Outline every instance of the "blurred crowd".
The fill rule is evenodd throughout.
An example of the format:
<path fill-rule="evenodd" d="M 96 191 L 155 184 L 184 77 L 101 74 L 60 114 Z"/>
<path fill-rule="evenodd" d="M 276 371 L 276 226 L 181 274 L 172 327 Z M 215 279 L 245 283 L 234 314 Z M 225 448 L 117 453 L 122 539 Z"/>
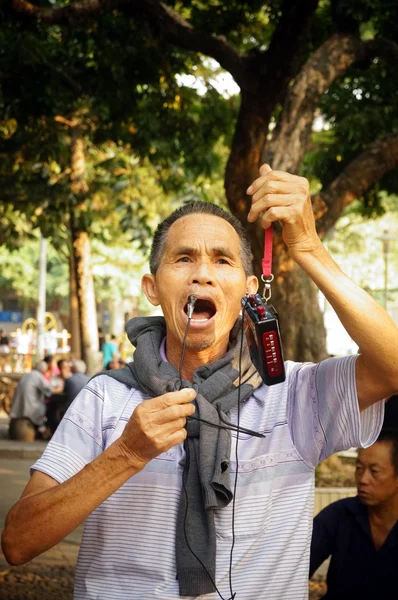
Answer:
<path fill-rule="evenodd" d="M 11 407 L 9 433 L 11 439 L 30 441 L 37 439 L 50 439 L 67 410 L 80 391 L 90 379 L 86 372 L 87 368 L 84 360 L 62 358 L 57 361 L 53 355 L 48 355 L 43 360 L 39 361 L 31 371 L 23 375 L 19 381 L 15 391 Z M 119 369 L 126 365 L 125 360 L 121 357 L 122 345 L 118 343 L 115 335 L 103 336 L 99 328 L 99 339 L 103 370 Z"/>

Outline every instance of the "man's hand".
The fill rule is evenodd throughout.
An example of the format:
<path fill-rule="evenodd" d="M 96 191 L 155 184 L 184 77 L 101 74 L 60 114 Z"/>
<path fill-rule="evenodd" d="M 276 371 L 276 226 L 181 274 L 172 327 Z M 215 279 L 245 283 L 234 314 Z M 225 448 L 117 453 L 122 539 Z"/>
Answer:
<path fill-rule="evenodd" d="M 185 428 L 187 417 L 194 414 L 195 408 L 191 401 L 196 397 L 196 393 L 191 387 L 175 392 L 171 392 L 149 400 L 145 400 L 137 406 L 129 420 L 119 440 L 127 455 L 133 464 L 143 466 L 157 456 L 185 440 L 187 433 Z"/>
<path fill-rule="evenodd" d="M 316 250 L 321 244 L 316 231 L 315 222 L 310 198 L 308 181 L 304 178 L 281 171 L 273 171 L 269 165 L 265 164 L 260 167 L 260 177 L 255 180 L 247 190 L 248 194 L 252 196 L 252 205 L 248 217 L 249 223 L 261 218 L 262 226 L 266 229 L 275 221 L 281 222 L 283 239 L 288 247 L 292 256 L 296 253 L 306 252 Z"/>

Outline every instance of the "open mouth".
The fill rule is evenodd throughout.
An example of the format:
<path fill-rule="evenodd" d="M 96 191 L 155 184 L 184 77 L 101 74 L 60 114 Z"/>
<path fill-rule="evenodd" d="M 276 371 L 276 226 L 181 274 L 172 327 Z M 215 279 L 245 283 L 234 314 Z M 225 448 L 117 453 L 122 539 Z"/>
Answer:
<path fill-rule="evenodd" d="M 209 299 L 202 299 L 198 298 L 196 301 L 191 321 L 200 322 L 205 322 L 211 319 L 217 312 L 215 304 Z M 187 315 L 187 303 L 184 308 L 184 311 Z"/>

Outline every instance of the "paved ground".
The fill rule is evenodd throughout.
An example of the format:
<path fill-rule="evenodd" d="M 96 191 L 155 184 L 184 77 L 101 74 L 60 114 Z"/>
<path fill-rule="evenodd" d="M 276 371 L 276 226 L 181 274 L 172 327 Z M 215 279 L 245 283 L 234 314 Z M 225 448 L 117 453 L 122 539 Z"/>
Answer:
<path fill-rule="evenodd" d="M 82 528 L 80 527 L 54 548 L 25 565 L 17 567 L 10 567 L 0 551 L 0 600 L 67 600 L 72 599 L 74 569 L 81 538 Z M 29 478 L 29 468 L 42 453 L 46 445 L 43 441 L 30 444 L 13 441 L 7 439 L 8 420 L 5 415 L 0 415 L 0 485 L 2 492 L 0 496 L 0 525 L 2 530 L 6 515 L 10 507 L 17 501 Z"/>
<path fill-rule="evenodd" d="M 62 542 L 52 549 L 23 566 L 12 567 L 8 564 L 0 550 L 0 600 L 72 600 L 73 592 L 73 579 L 75 566 L 82 533 L 82 527 L 80 527 Z M 2 530 L 6 515 L 10 507 L 17 501 L 29 478 L 29 469 L 35 460 L 40 457 L 45 447 L 46 442 L 35 442 L 31 444 L 8 440 L 7 434 L 8 428 L 8 420 L 5 414 L 0 415 L 0 487 L 2 491 L 0 495 L 0 525 Z M 318 600 L 325 593 L 324 578 L 322 577 L 316 581 L 310 583 L 310 593 L 309 600 Z"/>

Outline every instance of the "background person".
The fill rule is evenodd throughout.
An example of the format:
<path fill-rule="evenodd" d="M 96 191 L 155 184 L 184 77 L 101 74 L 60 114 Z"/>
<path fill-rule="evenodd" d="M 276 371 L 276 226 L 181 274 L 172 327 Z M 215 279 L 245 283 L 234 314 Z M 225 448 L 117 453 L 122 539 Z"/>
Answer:
<path fill-rule="evenodd" d="M 9 343 L 9 339 L 7 335 L 5 334 L 4 330 L 0 329 L 0 354 L 7 354 L 10 352 Z"/>
<path fill-rule="evenodd" d="M 330 359 L 317 364 L 286 362 L 287 381 L 271 387 L 264 386 L 250 359 L 247 343 L 240 344 L 241 297 L 257 290 L 257 280 L 251 273 L 250 245 L 240 222 L 217 206 L 205 203 L 187 204 L 170 215 L 159 227 L 154 237 L 150 262 L 151 272 L 143 276 L 142 287 L 152 305 L 161 306 L 164 317 L 132 319 L 125 328 L 135 348 L 133 365 L 93 378 L 77 397 L 41 457 L 33 467 L 33 474 L 22 496 L 8 514 L 2 538 L 4 555 L 13 564 L 23 563 L 56 544 L 85 520 L 85 528 L 76 571 L 75 600 L 165 598 L 206 595 L 211 600 L 230 596 L 229 581 L 238 600 L 296 600 L 307 596 L 315 465 L 334 452 L 354 446 L 368 446 L 376 440 L 383 422 L 384 399 L 397 391 L 398 372 L 396 357 L 398 329 L 383 308 L 341 272 L 321 243 L 316 233 L 307 180 L 263 166 L 247 193 L 253 195 L 249 221 L 261 220 L 264 227 L 279 219 L 292 260 L 304 269 L 332 304 L 344 326 L 361 349 L 361 355 Z M 187 298 L 193 293 L 198 297 L 187 334 Z M 241 428 L 238 446 L 236 433 L 238 414 Z M 236 542 L 230 570 L 232 540 Z M 234 510 L 234 533 L 230 528 Z"/>
<path fill-rule="evenodd" d="M 32 371 L 23 375 L 20 380 L 14 394 L 11 409 L 9 430 L 11 439 L 15 438 L 16 425 L 18 420 L 25 419 L 31 423 L 36 433 L 36 437 L 46 437 L 46 427 L 45 418 L 46 410 L 45 397 L 50 396 L 53 390 L 52 386 L 46 379 L 44 375 L 48 370 L 48 364 L 44 361 L 40 361 Z"/>
<path fill-rule="evenodd" d="M 68 408 L 71 404 L 75 398 L 88 382 L 90 378 L 86 373 L 87 369 L 86 365 L 84 361 L 79 359 L 75 359 L 72 361 L 71 372 L 72 372 L 71 377 L 66 380 L 64 389 L 65 397 L 65 403 L 63 408 L 62 415 L 63 416 Z"/>
<path fill-rule="evenodd" d="M 337 501 L 324 508 L 314 519 L 311 549 L 310 570 L 310 578 L 323 561 L 331 556 L 327 576 L 327 593 L 324 598 L 330 600 L 351 600 L 355 598 L 363 600 L 387 599 L 396 596 L 398 589 L 396 573 L 398 562 L 398 431 L 382 431 L 376 443 L 368 448 L 359 450 L 355 473 L 358 496 Z"/>
<path fill-rule="evenodd" d="M 57 361 L 57 365 L 58 375 L 51 375 L 52 369 L 50 368 L 47 374 L 51 376 L 50 381 L 53 391 L 52 396 L 46 399 L 46 420 L 47 426 L 53 435 L 65 411 L 65 392 L 64 390 L 66 381 L 71 377 L 71 362 L 67 359 L 61 359 Z M 49 363 L 52 364 L 52 356 Z"/>
<path fill-rule="evenodd" d="M 44 356 L 43 360 L 47 365 L 47 370 L 44 374 L 45 378 L 49 381 L 54 377 L 58 376 L 60 372 L 55 357 L 51 354 Z"/>
<path fill-rule="evenodd" d="M 109 362 L 119 357 L 119 352 L 117 342 L 117 338 L 113 334 L 109 340 L 109 336 L 106 336 L 106 342 L 102 345 L 103 361 L 103 366 L 105 369 Z"/>

